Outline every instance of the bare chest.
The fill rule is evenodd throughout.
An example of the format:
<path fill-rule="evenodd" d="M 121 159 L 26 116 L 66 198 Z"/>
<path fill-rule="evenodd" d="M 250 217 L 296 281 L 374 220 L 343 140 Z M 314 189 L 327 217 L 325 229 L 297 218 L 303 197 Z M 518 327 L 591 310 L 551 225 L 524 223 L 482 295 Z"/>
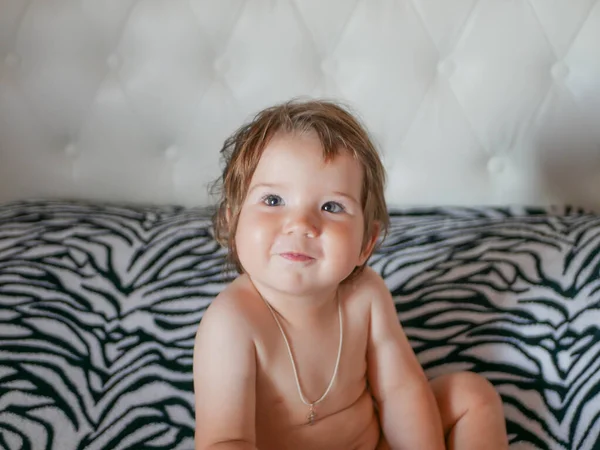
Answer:
<path fill-rule="evenodd" d="M 300 335 L 291 333 L 287 334 L 289 349 L 276 323 L 265 326 L 260 347 L 257 352 L 256 411 L 257 438 L 265 447 L 282 448 L 326 448 L 374 448 L 373 442 L 377 441 L 378 427 L 370 394 L 367 389 L 367 368 L 368 316 L 350 309 L 344 311 L 342 345 L 336 372 L 336 363 L 340 341 L 338 328 Z M 364 441 L 367 446 L 360 445 Z"/>

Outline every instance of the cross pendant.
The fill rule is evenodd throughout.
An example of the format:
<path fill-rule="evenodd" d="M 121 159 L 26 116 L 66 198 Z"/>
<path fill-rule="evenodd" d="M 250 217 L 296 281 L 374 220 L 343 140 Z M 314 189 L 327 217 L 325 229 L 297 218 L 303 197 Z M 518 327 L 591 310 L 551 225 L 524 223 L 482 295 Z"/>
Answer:
<path fill-rule="evenodd" d="M 310 411 L 309 409 L 308 418 L 308 425 L 311 425 L 315 423 L 315 419 L 317 416 L 317 412 L 316 414 L 314 405 L 309 405 Z"/>

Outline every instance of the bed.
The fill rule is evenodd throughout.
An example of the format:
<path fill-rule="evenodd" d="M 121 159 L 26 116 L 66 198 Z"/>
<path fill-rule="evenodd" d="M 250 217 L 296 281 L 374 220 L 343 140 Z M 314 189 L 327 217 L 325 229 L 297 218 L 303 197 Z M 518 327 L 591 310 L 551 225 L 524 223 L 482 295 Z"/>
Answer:
<path fill-rule="evenodd" d="M 205 309 L 233 277 L 211 230 L 209 183 L 219 175 L 219 148 L 226 135 L 264 106 L 296 97 L 336 99 L 354 109 L 368 127 L 381 151 L 389 178 L 386 192 L 391 218 L 391 232 L 368 264 L 383 276 L 396 302 L 396 310 L 428 377 L 463 369 L 478 372 L 495 385 L 503 400 L 511 449 L 600 449 L 600 193 L 600 1 L 470 0 L 282 1 L 131 0 L 127 1 L 0 0 L 0 443 L 2 449 L 192 449 L 194 428 L 192 357 L 194 333 Z"/>

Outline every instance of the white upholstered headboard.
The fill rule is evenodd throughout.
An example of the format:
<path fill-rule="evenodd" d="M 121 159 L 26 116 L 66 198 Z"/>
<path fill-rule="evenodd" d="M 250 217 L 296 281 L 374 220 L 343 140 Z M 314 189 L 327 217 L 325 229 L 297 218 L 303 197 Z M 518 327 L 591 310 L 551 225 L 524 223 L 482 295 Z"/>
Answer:
<path fill-rule="evenodd" d="M 194 205 L 207 203 L 207 183 L 219 175 L 219 149 L 224 138 L 262 107 L 297 96 L 324 97 L 343 100 L 360 113 L 382 151 L 389 176 L 387 195 L 390 205 L 565 204 L 600 207 L 600 0 L 0 0 L 0 201 L 29 198 L 54 197 Z"/>

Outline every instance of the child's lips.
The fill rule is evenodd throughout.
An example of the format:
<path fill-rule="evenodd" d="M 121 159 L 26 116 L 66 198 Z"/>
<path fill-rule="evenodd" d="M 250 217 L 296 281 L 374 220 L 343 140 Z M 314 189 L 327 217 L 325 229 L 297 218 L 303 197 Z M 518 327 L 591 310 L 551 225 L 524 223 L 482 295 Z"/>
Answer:
<path fill-rule="evenodd" d="M 302 253 L 294 252 L 284 252 L 279 255 L 285 259 L 296 262 L 308 262 L 314 260 L 314 258 L 308 255 Z"/>

